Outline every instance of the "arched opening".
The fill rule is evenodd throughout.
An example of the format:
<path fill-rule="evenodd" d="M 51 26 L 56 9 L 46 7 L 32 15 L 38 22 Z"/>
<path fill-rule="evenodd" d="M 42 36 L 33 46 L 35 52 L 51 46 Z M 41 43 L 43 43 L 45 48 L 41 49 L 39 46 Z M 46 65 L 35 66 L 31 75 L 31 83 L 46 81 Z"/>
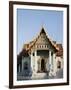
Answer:
<path fill-rule="evenodd" d="M 24 70 L 28 70 L 28 63 L 26 62 L 24 62 Z"/>
<path fill-rule="evenodd" d="M 61 62 L 59 60 L 57 63 L 57 68 L 60 69 L 61 67 Z"/>
<path fill-rule="evenodd" d="M 44 73 L 45 69 L 45 60 L 43 58 L 41 61 L 41 71 L 43 71 Z"/>

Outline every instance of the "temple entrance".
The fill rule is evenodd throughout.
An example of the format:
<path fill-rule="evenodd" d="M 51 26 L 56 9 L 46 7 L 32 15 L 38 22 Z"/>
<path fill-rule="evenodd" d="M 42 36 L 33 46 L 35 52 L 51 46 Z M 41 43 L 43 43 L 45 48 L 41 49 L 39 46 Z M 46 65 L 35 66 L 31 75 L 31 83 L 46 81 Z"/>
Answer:
<path fill-rule="evenodd" d="M 57 68 L 60 69 L 61 67 L 61 62 L 59 60 L 57 63 Z"/>
<path fill-rule="evenodd" d="M 44 73 L 45 69 L 45 60 L 43 58 L 41 61 L 41 71 L 43 71 Z"/>

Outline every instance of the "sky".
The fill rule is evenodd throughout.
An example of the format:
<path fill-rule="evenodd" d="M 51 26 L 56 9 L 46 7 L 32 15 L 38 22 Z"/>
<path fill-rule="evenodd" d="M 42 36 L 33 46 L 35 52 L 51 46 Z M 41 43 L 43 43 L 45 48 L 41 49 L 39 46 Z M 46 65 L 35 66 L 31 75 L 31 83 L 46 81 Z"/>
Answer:
<path fill-rule="evenodd" d="M 58 43 L 62 43 L 63 45 L 63 11 L 48 10 L 39 10 L 25 9 L 17 9 L 17 55 L 22 49 L 24 44 L 29 42 L 29 41 L 33 40 L 33 38 L 37 37 L 37 36 L 41 30 L 41 29 L 43 26 L 46 32 L 52 40 L 57 42 Z"/>

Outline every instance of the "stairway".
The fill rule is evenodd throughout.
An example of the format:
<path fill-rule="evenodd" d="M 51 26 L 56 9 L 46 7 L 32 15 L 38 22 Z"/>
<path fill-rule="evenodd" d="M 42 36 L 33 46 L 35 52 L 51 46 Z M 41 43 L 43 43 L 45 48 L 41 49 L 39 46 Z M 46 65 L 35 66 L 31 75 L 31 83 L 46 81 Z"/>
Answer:
<path fill-rule="evenodd" d="M 32 75 L 32 79 L 44 79 L 48 78 L 48 77 L 47 73 L 36 73 Z"/>

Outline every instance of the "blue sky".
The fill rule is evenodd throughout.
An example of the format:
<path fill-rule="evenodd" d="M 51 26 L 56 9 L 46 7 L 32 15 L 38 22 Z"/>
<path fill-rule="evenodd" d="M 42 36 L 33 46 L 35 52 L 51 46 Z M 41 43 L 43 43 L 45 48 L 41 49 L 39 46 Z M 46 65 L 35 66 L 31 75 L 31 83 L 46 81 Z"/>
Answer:
<path fill-rule="evenodd" d="M 48 35 L 55 41 L 57 41 L 59 43 L 63 43 L 63 11 L 57 11 L 53 10 L 55 11 L 49 10 L 38 10 L 24 9 L 17 9 L 17 53 L 19 53 L 22 49 L 22 48 L 25 43 L 30 41 L 34 39 L 33 38 L 37 36 L 37 35 L 40 31 L 41 27 L 43 26 Z"/>

